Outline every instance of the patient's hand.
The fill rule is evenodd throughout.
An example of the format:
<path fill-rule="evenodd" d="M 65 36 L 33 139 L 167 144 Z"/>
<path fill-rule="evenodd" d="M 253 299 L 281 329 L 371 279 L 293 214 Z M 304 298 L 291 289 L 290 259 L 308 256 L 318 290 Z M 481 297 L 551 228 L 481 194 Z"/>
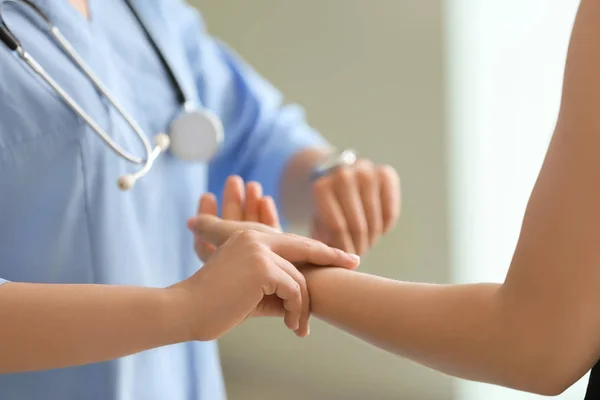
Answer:
<path fill-rule="evenodd" d="M 274 202 L 272 198 L 268 196 L 263 196 L 262 187 L 260 183 L 256 182 L 248 182 L 245 186 L 242 179 L 238 176 L 230 176 L 227 181 L 222 196 L 223 201 L 221 213 L 223 219 L 227 220 L 252 222 L 262 224 L 277 230 L 281 232 L 281 227 L 278 213 Z M 198 208 L 198 214 L 211 215 L 218 216 L 218 207 L 215 195 L 211 193 L 206 193 L 201 197 Z M 199 235 L 195 235 L 195 249 L 201 259 L 205 261 L 212 255 L 215 250 L 215 246 L 204 241 Z M 260 227 L 257 225 L 255 230 L 260 230 L 267 227 Z"/>

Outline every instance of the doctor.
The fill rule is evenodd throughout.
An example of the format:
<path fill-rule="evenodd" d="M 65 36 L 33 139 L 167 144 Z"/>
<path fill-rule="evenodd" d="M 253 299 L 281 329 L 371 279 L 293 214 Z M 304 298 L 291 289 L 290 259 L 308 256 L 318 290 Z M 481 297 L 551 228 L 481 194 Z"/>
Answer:
<path fill-rule="evenodd" d="M 322 137 L 306 124 L 300 107 L 283 105 L 281 94 L 229 49 L 205 33 L 201 18 L 181 0 L 126 1 L 122 0 L 33 0 L 45 18 L 21 1 L 1 1 L 4 45 L 0 50 L 0 278 L 0 382 L 0 399 L 174 399 L 225 399 L 225 394 L 215 339 L 254 311 L 285 313 L 287 327 L 305 336 L 307 312 L 302 280 L 289 262 L 304 261 L 354 268 L 358 261 L 344 253 L 304 238 L 242 235 L 223 247 L 201 271 L 186 224 L 206 190 L 235 198 L 244 195 L 239 178 L 230 179 L 225 190 L 227 176 L 238 175 L 247 181 L 260 181 L 265 196 L 271 196 L 288 222 L 312 221 L 313 236 L 348 252 L 362 254 L 395 223 L 399 210 L 399 181 L 394 169 L 359 160 L 345 168 L 329 170 L 337 158 Z M 197 112 L 195 132 L 217 140 L 178 141 L 182 124 L 177 118 L 184 110 Z M 193 144 L 217 143 L 216 154 L 202 162 L 185 160 L 187 155 L 206 150 Z M 261 307 L 262 297 L 272 293 L 285 301 L 286 308 Z M 49 34 L 48 26 L 56 26 L 73 51 L 69 53 Z M 118 178 L 138 175 L 133 187 L 118 189 Z M 102 84 L 98 86 L 72 59 L 81 60 Z M 147 142 L 157 135 L 161 139 L 150 146 Z"/>

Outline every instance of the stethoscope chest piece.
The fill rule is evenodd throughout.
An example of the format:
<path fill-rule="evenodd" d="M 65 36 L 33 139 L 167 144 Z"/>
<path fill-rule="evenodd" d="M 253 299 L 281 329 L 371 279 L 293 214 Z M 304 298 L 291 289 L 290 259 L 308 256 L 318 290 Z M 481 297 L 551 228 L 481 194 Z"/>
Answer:
<path fill-rule="evenodd" d="M 171 150 L 176 157 L 181 160 L 191 162 L 209 162 L 218 151 L 224 139 L 224 129 L 220 119 L 216 114 L 207 109 L 190 109 L 186 107 L 172 122 L 169 129 L 169 134 L 171 141 Z"/>

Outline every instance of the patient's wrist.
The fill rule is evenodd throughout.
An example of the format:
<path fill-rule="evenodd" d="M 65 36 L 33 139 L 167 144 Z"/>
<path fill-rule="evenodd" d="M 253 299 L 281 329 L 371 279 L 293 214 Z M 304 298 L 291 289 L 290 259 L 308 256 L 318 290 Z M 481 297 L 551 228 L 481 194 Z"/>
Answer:
<path fill-rule="evenodd" d="M 329 308 L 331 303 L 344 296 L 346 284 L 344 284 L 349 276 L 356 275 L 356 272 L 342 268 L 332 267 L 311 266 L 302 266 L 298 268 L 304 275 L 306 280 L 310 299 L 311 311 L 317 315 L 322 314 L 325 310 Z"/>
<path fill-rule="evenodd" d="M 335 267 L 326 267 L 311 265 L 300 265 L 296 268 L 303 274 L 307 282 L 307 285 L 311 285 L 315 281 L 317 281 L 317 285 L 320 279 L 326 279 L 322 272 L 328 269 L 332 269 Z"/>

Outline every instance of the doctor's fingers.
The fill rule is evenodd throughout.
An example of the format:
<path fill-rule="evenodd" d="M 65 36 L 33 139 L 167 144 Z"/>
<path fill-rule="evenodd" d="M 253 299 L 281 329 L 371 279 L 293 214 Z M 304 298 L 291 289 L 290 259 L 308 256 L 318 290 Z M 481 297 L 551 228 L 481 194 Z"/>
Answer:
<path fill-rule="evenodd" d="M 216 197 L 211 193 L 205 193 L 200 199 L 198 209 L 198 214 L 203 214 L 216 216 L 218 211 L 217 202 Z M 216 248 L 213 244 L 205 241 L 200 237 L 194 234 L 194 246 L 199 257 L 203 262 L 207 261 L 209 257 L 213 254 Z"/>
<path fill-rule="evenodd" d="M 238 184 L 231 184 L 226 188 L 233 193 L 225 196 L 227 209 L 236 211 L 232 213 L 228 212 L 223 218 L 228 219 L 235 220 L 234 216 L 238 216 L 241 214 L 237 211 L 240 207 L 238 199 L 243 198 L 242 214 L 241 221 L 258 222 L 275 228 L 281 230 L 279 218 L 275 204 L 273 200 L 270 196 L 263 197 L 263 191 L 262 186 L 259 182 L 251 181 L 246 184 L 245 189 L 245 195 L 239 196 L 239 186 Z"/>
<path fill-rule="evenodd" d="M 401 184 L 399 175 L 393 167 L 386 165 L 377 168 L 378 179 L 379 183 L 382 210 L 383 230 L 384 233 L 392 229 L 396 223 L 400 215 L 401 205 Z"/>
<path fill-rule="evenodd" d="M 213 215 L 200 214 L 188 220 L 188 228 L 194 233 L 198 235 L 205 240 L 217 246 L 221 246 L 231 237 L 235 234 L 244 231 L 252 231 L 271 234 L 282 234 L 276 229 L 261 223 L 245 221 L 241 221 L 225 220 Z"/>
<path fill-rule="evenodd" d="M 262 292 L 261 301 L 254 306 L 254 315 L 270 300 L 269 296 L 275 295 L 283 301 L 284 319 L 286 326 L 295 332 L 298 336 L 303 337 L 308 334 L 309 304 L 308 291 L 305 278 L 291 263 L 278 255 L 266 246 L 256 240 L 257 232 L 243 231 L 232 235 L 230 239 L 216 252 L 214 259 L 213 270 L 232 281 L 244 285 L 245 289 L 242 293 L 256 293 L 257 288 Z M 254 296 L 241 296 L 246 299 Z"/>
<path fill-rule="evenodd" d="M 216 196 L 212 193 L 204 193 L 200 198 L 198 205 L 197 214 L 203 214 L 218 215 L 218 206 Z"/>
<path fill-rule="evenodd" d="M 201 238 L 195 237 L 194 240 L 194 248 L 196 252 L 198 257 L 202 262 L 206 263 L 214 253 L 216 251 L 216 247 L 210 243 L 203 240 Z"/>
<path fill-rule="evenodd" d="M 290 287 L 285 294 L 279 290 L 275 290 L 275 294 L 283 300 L 283 305 L 285 309 L 285 315 L 284 319 L 286 326 L 294 331 L 300 337 L 308 337 L 309 331 L 310 305 L 308 288 L 303 274 L 299 272 L 295 266 L 274 252 L 271 256 L 276 265 L 280 268 L 280 279 L 289 285 Z M 293 292 L 289 280 L 283 276 L 284 274 L 290 277 L 295 281 L 296 285 Z M 289 293 L 287 300 L 283 295 Z M 273 294 L 264 292 L 266 294 Z"/>
<path fill-rule="evenodd" d="M 327 266 L 335 266 L 353 269 L 357 267 L 360 261 L 359 257 L 328 246 L 321 242 L 297 235 L 282 233 L 275 229 L 260 223 L 228 221 L 207 215 L 199 215 L 188 222 L 191 229 L 205 240 L 219 246 L 232 239 L 241 236 L 247 240 L 268 248 L 290 262 L 313 264 Z"/>
<path fill-rule="evenodd" d="M 329 246 L 319 241 L 293 234 L 280 234 L 278 235 L 268 235 L 265 240 L 270 249 L 285 259 L 293 263 L 308 264 L 323 266 L 334 266 L 351 269 L 355 269 L 358 265 L 360 261 L 360 257 Z"/>
<path fill-rule="evenodd" d="M 329 244 L 350 253 L 356 253 L 352 238 L 349 232 L 346 218 L 335 194 L 332 189 L 330 176 L 318 179 L 314 186 L 314 195 L 316 211 L 316 217 L 326 226 L 328 243 Z"/>
<path fill-rule="evenodd" d="M 225 188 L 223 197 L 224 201 L 223 208 L 224 208 L 223 219 L 254 222 L 258 222 L 275 228 L 281 230 L 278 214 L 272 197 L 263 197 L 263 191 L 262 186 L 259 182 L 253 181 L 247 183 L 244 189 L 240 184 L 240 178 L 234 176 L 229 179 Z"/>
<path fill-rule="evenodd" d="M 282 230 L 277 209 L 274 201 L 272 197 L 268 196 L 262 198 L 259 205 L 259 222 L 267 225 L 276 229 L 280 231 Z"/>
<path fill-rule="evenodd" d="M 356 165 L 356 176 L 363 210 L 366 221 L 369 240 L 369 247 L 373 246 L 383 232 L 382 199 L 381 200 L 379 180 L 377 168 L 373 163 L 367 160 L 359 160 Z"/>
<path fill-rule="evenodd" d="M 244 215 L 244 207 L 243 209 L 245 193 L 243 178 L 236 176 L 230 176 L 227 180 L 224 187 L 222 199 L 223 199 L 222 210 L 222 217 L 225 219 L 238 221 L 243 219 Z"/>
<path fill-rule="evenodd" d="M 361 198 L 357 176 L 357 172 L 355 168 L 340 168 L 335 174 L 334 188 L 338 200 L 344 213 L 356 253 L 360 255 L 364 254 L 368 248 L 369 239 L 367 222 Z"/>
<path fill-rule="evenodd" d="M 262 186 L 259 182 L 247 182 L 245 192 L 244 212 L 243 221 L 262 222 L 260 219 L 260 204 L 263 197 L 263 193 Z"/>

